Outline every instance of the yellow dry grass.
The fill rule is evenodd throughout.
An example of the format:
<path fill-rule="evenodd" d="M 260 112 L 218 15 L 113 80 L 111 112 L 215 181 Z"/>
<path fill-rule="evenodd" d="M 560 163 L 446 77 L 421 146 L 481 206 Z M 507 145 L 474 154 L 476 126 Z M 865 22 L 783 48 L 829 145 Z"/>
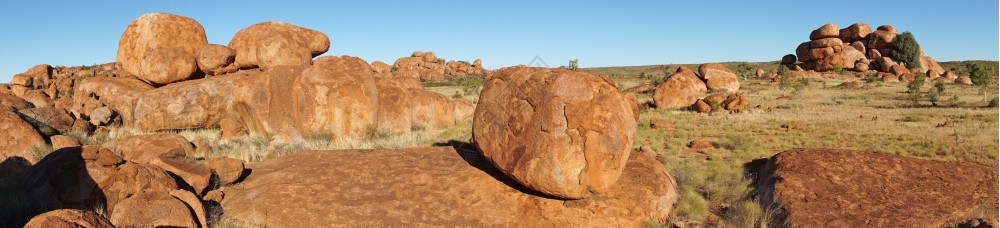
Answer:
<path fill-rule="evenodd" d="M 809 147 L 836 148 L 874 151 L 942 161 L 970 161 L 994 165 L 998 162 L 998 141 L 1000 137 L 997 107 L 987 108 L 985 98 L 996 97 L 996 85 L 985 96 L 976 93 L 975 87 L 947 84 L 936 107 L 925 99 L 915 105 L 906 91 L 906 83 L 871 83 L 862 88 L 841 88 L 836 86 L 845 81 L 862 81 L 854 76 L 827 74 L 825 79 L 812 79 L 808 87 L 796 95 L 786 90 L 780 90 L 778 84 L 756 79 L 742 81 L 741 91 L 747 95 L 750 109 L 740 114 L 717 113 L 702 114 L 684 110 L 642 110 L 634 149 L 646 145 L 661 154 L 665 166 L 677 177 L 681 196 L 672 216 L 672 221 L 699 221 L 720 226 L 756 227 L 767 226 L 771 211 L 757 204 L 752 183 L 753 177 L 744 171 L 743 165 L 755 159 L 766 158 L 788 149 Z M 700 152 L 685 150 L 692 139 L 711 142 L 717 149 Z M 673 123 L 677 130 L 670 132 L 649 127 L 650 118 L 661 118 Z M 782 125 L 801 125 L 801 130 L 786 130 Z M 651 102 L 651 95 L 640 95 L 640 102 Z M 931 83 L 922 87 L 923 91 L 934 89 Z M 625 84 L 638 79 L 623 79 Z"/>

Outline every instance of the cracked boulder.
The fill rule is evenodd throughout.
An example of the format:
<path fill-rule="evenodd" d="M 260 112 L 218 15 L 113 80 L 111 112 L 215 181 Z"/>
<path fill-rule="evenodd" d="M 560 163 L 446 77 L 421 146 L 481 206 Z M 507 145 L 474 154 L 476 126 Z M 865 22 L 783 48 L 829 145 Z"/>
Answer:
<path fill-rule="evenodd" d="M 580 199 L 604 192 L 618 180 L 629 154 L 636 130 L 637 115 L 633 115 L 634 102 L 629 101 L 630 97 L 618 90 L 613 82 L 599 75 L 562 69 L 527 68 L 522 66 L 501 69 L 488 79 L 482 90 L 479 104 L 474 113 L 473 136 L 475 143 L 489 161 L 506 175 L 527 187 L 546 194 L 571 199 Z"/>

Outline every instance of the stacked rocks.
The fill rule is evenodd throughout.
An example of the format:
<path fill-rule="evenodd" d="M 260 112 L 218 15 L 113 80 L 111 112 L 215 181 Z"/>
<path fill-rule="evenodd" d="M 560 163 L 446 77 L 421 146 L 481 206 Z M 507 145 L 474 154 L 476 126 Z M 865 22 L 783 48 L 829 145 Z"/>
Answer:
<path fill-rule="evenodd" d="M 423 81 L 442 81 L 449 77 L 461 77 L 471 75 L 476 75 L 485 73 L 482 67 L 482 63 L 480 59 L 476 59 L 473 63 L 454 61 L 454 60 L 446 62 L 442 59 L 437 58 L 433 52 L 416 51 L 409 57 L 400 57 L 393 65 L 392 76 L 397 77 L 417 78 Z"/>
<path fill-rule="evenodd" d="M 839 30 L 836 24 L 826 24 L 815 30 L 809 36 L 810 41 L 801 43 L 796 49 L 796 56 L 788 55 L 783 57 L 781 63 L 788 65 L 790 69 L 794 69 L 796 60 L 801 61 L 801 68 L 807 71 L 811 70 L 820 72 L 831 71 L 839 67 L 846 70 L 853 70 L 859 72 L 876 71 L 879 77 L 886 81 L 902 81 L 913 80 L 915 72 L 925 72 L 932 81 L 946 73 L 942 67 L 932 58 L 921 53 L 920 60 L 921 64 L 919 68 L 911 68 L 904 66 L 905 71 L 897 70 L 892 70 L 893 66 L 901 65 L 888 57 L 893 40 L 898 35 L 898 31 L 891 25 L 884 25 L 877 27 L 873 32 L 869 25 L 862 23 L 856 23 Z"/>

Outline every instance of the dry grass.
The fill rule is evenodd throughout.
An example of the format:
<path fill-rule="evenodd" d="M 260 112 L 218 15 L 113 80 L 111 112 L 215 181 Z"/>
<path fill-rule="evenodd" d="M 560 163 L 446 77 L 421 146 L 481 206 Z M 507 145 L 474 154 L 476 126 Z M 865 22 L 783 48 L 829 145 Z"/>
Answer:
<path fill-rule="evenodd" d="M 828 79 L 814 80 L 798 95 L 778 89 L 777 84 L 759 80 L 742 81 L 741 91 L 746 93 L 751 109 L 741 114 L 714 113 L 710 115 L 678 110 L 642 110 L 634 149 L 647 145 L 662 154 L 664 164 L 677 178 L 681 197 L 674 210 L 672 221 L 702 221 L 722 226 L 753 227 L 767 226 L 773 213 L 757 204 L 752 184 L 753 174 L 745 172 L 743 165 L 755 159 L 769 157 L 784 150 L 806 147 L 837 148 L 874 151 L 942 161 L 970 161 L 996 165 L 1000 135 L 997 108 L 984 108 L 988 102 L 972 86 L 947 85 L 940 101 L 934 106 L 924 99 L 916 105 L 910 100 L 905 83 L 874 83 L 858 89 L 836 88 L 843 81 L 861 81 L 853 76 L 832 76 Z M 687 143 L 696 139 L 711 142 L 717 149 L 700 152 L 685 151 Z M 649 120 L 654 117 L 664 119 L 674 124 L 677 130 L 672 132 L 649 128 Z M 781 127 L 786 124 L 803 126 L 803 130 L 787 130 Z M 650 101 L 650 95 L 642 95 L 639 100 Z M 929 83 L 922 90 L 934 89 Z M 791 95 L 791 100 L 776 98 Z M 997 94 L 996 86 L 988 93 Z"/>

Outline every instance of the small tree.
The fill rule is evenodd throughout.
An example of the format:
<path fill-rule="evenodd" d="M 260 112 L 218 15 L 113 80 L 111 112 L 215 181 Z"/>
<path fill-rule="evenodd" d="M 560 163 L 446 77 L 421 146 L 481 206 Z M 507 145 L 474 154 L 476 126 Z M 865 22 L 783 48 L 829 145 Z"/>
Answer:
<path fill-rule="evenodd" d="M 919 91 L 921 87 L 925 82 L 927 77 L 926 73 L 921 72 L 917 72 L 915 76 L 915 77 L 916 78 L 907 85 L 908 91 L 906 92 L 910 93 L 914 93 L 915 94 L 921 92 Z"/>
<path fill-rule="evenodd" d="M 569 67 L 568 65 L 567 69 L 572 70 L 574 71 L 578 69 L 578 59 L 574 59 L 569 61 Z"/>
<path fill-rule="evenodd" d="M 908 31 L 896 36 L 892 42 L 890 48 L 892 50 L 889 54 L 890 58 L 896 61 L 905 63 L 907 67 L 912 69 L 921 67 L 920 60 L 920 49 L 919 45 L 912 34 Z"/>
<path fill-rule="evenodd" d="M 779 73 L 780 80 L 779 85 L 779 89 L 784 90 L 790 87 L 791 85 L 790 78 L 789 80 L 790 74 L 790 70 L 784 65 L 780 65 L 777 70 L 778 75 Z"/>
<path fill-rule="evenodd" d="M 992 67 L 986 66 L 980 63 L 968 63 L 965 68 L 968 70 L 969 76 L 974 86 L 976 86 L 979 94 L 984 94 L 985 89 L 992 83 L 992 74 L 996 73 Z"/>
<path fill-rule="evenodd" d="M 744 80 L 747 80 L 748 75 L 751 74 L 752 70 L 753 70 L 753 66 L 745 62 L 743 62 L 736 66 L 737 73 L 741 74 L 742 75 Z"/>
<path fill-rule="evenodd" d="M 936 81 L 934 85 L 935 88 L 937 92 L 943 94 L 943 93 L 945 89 L 945 84 L 941 81 Z"/>

